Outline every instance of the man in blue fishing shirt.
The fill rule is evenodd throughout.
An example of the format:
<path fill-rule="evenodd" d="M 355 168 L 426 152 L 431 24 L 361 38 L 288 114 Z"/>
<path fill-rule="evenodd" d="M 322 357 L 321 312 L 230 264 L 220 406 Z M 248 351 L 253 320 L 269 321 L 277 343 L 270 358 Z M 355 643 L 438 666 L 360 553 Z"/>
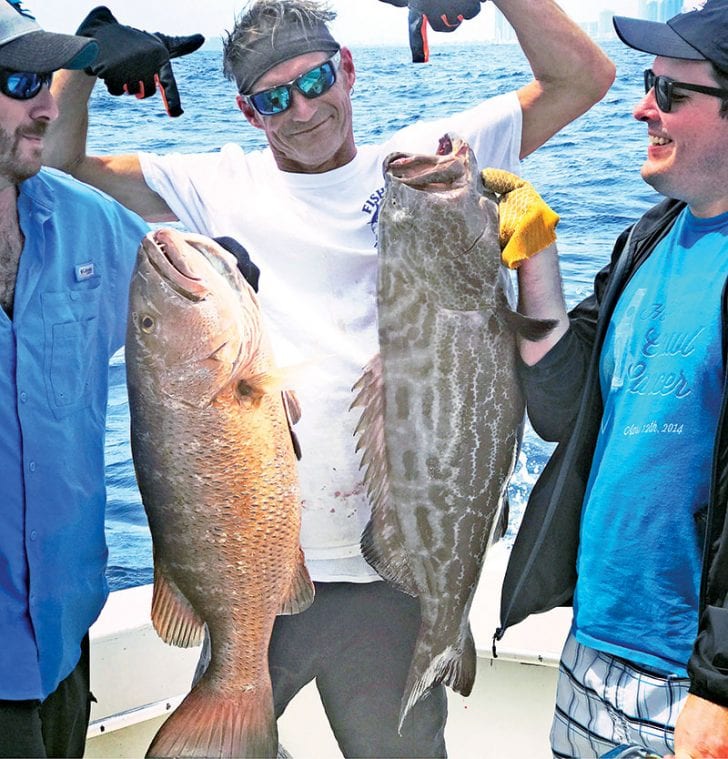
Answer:
<path fill-rule="evenodd" d="M 593 757 L 626 745 L 678 757 L 727 757 L 728 751 L 728 440 L 726 379 L 728 239 L 728 0 L 708 0 L 701 7 L 660 23 L 615 16 L 614 27 L 626 45 L 656 56 L 644 75 L 645 97 L 634 107 L 634 117 L 647 126 L 647 156 L 640 174 L 666 198 L 619 237 L 609 265 L 596 276 L 594 294 L 566 314 L 554 247 L 523 264 L 519 270 L 520 309 L 529 316 L 557 319 L 560 327 L 544 341 L 521 343 L 522 375 L 531 422 L 542 437 L 560 443 L 532 492 L 511 556 L 504 584 L 499 635 L 528 615 L 562 605 L 573 605 L 573 625 L 563 652 L 551 740 L 554 757 Z"/>
<path fill-rule="evenodd" d="M 268 146 L 248 152 L 235 142 L 201 155 L 135 153 L 127 155 L 86 156 L 87 103 L 96 79 L 75 71 L 55 82 L 64 116 L 57 124 L 47 160 L 106 191 L 150 221 L 180 220 L 189 229 L 212 236 L 234 234 L 261 269 L 260 302 L 278 365 L 311 367 L 295 386 L 303 414 L 296 427 L 302 450 L 298 471 L 302 495 L 301 542 L 317 594 L 312 606 L 300 614 L 277 616 L 268 656 L 277 717 L 306 683 L 315 680 L 334 735 L 343 754 L 351 757 L 445 756 L 446 695 L 441 684 L 415 706 L 399 734 L 397 717 L 420 621 L 418 601 L 384 582 L 362 555 L 359 539 L 371 513 L 353 438 L 356 420 L 351 411 L 351 389 L 378 348 L 376 321 L 377 221 L 383 190 L 382 161 L 393 150 L 434 153 L 443 134 L 455 131 L 473 148 L 479 165 L 518 171 L 520 161 L 600 99 L 613 81 L 614 65 L 553 0 L 494 0 L 516 30 L 534 77 L 523 86 L 446 117 L 432 113 L 425 121 L 417 91 L 402 97 L 413 108 L 412 123 L 375 144 L 358 145 L 354 137 L 351 94 L 357 74 L 351 50 L 335 39 L 329 26 L 336 14 L 316 0 L 257 0 L 247 3 L 224 43 L 223 70 L 237 91 L 229 106 L 243 118 L 242 125 L 262 131 Z M 93 34 L 103 49 L 123 50 L 121 24 L 96 9 L 82 22 L 79 32 Z M 456 18 L 463 2 L 444 0 L 430 4 Z M 140 69 L 129 81 L 150 80 Z M 221 736 L 235 725 L 215 724 Z M 458 83 L 453 80 L 453 99 L 457 103 Z"/>
<path fill-rule="evenodd" d="M 95 58 L 97 45 L 87 38 L 46 33 L 18 2 L 0 1 L 0 423 L 0 471 L 2 475 L 0 543 L 0 757 L 82 756 L 90 710 L 88 632 L 107 596 L 104 524 L 105 495 L 103 455 L 109 357 L 121 346 L 125 331 L 128 285 L 138 243 L 147 230 L 146 223 L 108 197 L 54 170 L 40 168 L 46 130 L 59 113 L 49 87 L 54 70 L 85 67 Z"/>

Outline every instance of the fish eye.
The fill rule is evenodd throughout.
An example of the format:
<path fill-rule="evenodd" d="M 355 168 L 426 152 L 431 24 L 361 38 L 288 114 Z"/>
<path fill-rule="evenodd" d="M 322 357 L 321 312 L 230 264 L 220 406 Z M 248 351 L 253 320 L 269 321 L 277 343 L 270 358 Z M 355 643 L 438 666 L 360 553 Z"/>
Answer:
<path fill-rule="evenodd" d="M 153 330 L 155 326 L 155 322 L 154 318 L 148 315 L 143 315 L 140 320 L 140 326 L 143 332 L 149 333 Z"/>

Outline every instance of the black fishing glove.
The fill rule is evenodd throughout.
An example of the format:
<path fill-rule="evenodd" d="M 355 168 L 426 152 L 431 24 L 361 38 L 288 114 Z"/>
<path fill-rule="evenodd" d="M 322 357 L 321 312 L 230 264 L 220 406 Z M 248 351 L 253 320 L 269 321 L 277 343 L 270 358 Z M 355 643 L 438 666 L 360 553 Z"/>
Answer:
<path fill-rule="evenodd" d="M 436 32 L 448 32 L 453 31 L 460 25 L 462 21 L 471 19 L 479 13 L 481 4 L 485 0 L 409 0 L 410 11 L 418 12 L 426 16 L 430 26 Z"/>
<path fill-rule="evenodd" d="M 170 59 L 194 52 L 205 42 L 201 34 L 174 37 L 159 33 L 149 33 L 119 23 L 108 8 L 101 6 L 92 10 L 77 29 L 77 35 L 94 38 L 99 46 L 99 52 L 93 64 L 86 69 L 87 73 L 103 79 L 111 95 L 134 94 L 138 99 L 152 96 L 158 87 L 168 114 L 175 118 L 183 113 L 179 94 Z"/>
<path fill-rule="evenodd" d="M 248 283 L 257 294 L 258 290 L 260 272 L 259 268 L 253 263 L 246 249 L 236 239 L 226 236 L 214 238 L 213 240 L 236 258 L 238 268 Z"/>

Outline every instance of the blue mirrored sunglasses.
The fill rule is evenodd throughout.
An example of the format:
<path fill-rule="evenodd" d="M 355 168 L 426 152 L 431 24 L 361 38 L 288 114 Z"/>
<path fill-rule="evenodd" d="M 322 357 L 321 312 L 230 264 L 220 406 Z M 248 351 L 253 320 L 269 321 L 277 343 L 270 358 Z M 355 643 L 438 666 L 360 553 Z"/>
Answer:
<path fill-rule="evenodd" d="M 246 100 L 259 114 L 266 116 L 276 115 L 285 111 L 291 106 L 294 86 L 305 98 L 313 99 L 322 95 L 330 89 L 336 81 L 336 71 L 338 63 L 339 53 L 332 58 L 302 74 L 290 82 L 244 96 Z"/>
<path fill-rule="evenodd" d="M 43 86 L 50 86 L 53 77 L 53 73 L 22 72 L 0 69 L 0 91 L 5 95 L 11 98 L 19 100 L 26 100 L 34 98 L 41 90 Z"/>
<path fill-rule="evenodd" d="M 728 90 L 672 80 L 668 77 L 655 75 L 651 69 L 644 70 L 644 79 L 645 93 L 648 93 L 654 86 L 655 97 L 658 108 L 665 113 L 669 113 L 672 109 L 674 94 L 674 90 L 687 90 L 722 98 L 728 98 Z"/>

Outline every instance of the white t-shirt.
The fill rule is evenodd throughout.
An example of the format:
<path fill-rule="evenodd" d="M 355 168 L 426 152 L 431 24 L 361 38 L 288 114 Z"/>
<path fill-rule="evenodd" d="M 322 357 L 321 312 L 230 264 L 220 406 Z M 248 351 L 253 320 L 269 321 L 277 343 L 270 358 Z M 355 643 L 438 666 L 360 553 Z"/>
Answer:
<path fill-rule="evenodd" d="M 359 540 L 370 514 L 353 434 L 361 409 L 349 410 L 353 397 L 352 388 L 378 347 L 376 323 L 376 223 L 384 186 L 381 163 L 390 152 L 435 153 L 440 136 L 451 131 L 466 140 L 474 151 L 480 167 L 496 167 L 518 172 L 522 115 L 515 92 L 489 100 L 456 116 L 407 126 L 382 144 L 359 147 L 356 157 L 346 166 L 321 174 L 300 174 L 278 171 L 270 148 L 248 153 L 232 143 L 210 154 L 138 154 L 148 186 L 161 195 L 182 223 L 191 230 L 211 237 L 230 236 L 242 243 L 261 272 L 259 298 L 279 368 L 291 368 L 303 416 L 295 428 L 303 450 L 299 470 L 302 497 L 302 545 L 312 578 L 322 581 L 371 581 L 379 578 L 360 555 Z"/>

